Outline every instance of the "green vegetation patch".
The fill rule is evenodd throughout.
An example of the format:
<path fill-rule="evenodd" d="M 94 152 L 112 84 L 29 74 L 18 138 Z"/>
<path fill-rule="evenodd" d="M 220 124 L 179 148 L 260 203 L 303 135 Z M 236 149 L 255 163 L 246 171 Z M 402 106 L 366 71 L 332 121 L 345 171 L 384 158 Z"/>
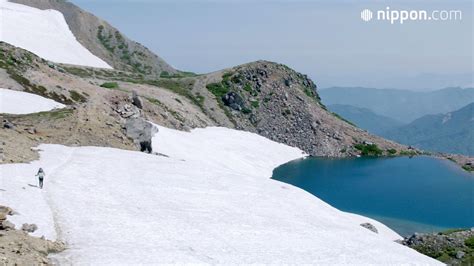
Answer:
<path fill-rule="evenodd" d="M 251 106 L 256 109 L 259 108 L 260 104 L 258 100 L 254 100 L 252 101 L 251 102 Z"/>
<path fill-rule="evenodd" d="M 252 92 L 253 91 L 252 87 L 250 83 L 246 83 L 243 88 L 244 90 L 248 92 Z"/>
<path fill-rule="evenodd" d="M 447 235 L 454 233 L 464 231 L 469 229 L 463 228 L 453 228 L 455 229 L 450 229 L 440 232 L 440 234 Z"/>
<path fill-rule="evenodd" d="M 93 76 L 91 75 L 93 74 L 86 69 L 77 67 L 71 67 L 65 66 L 63 67 L 65 71 L 73 75 L 78 76 L 84 78 Z"/>
<path fill-rule="evenodd" d="M 53 91 L 54 92 L 48 92 L 46 88 L 44 86 L 38 85 L 32 83 L 26 78 L 14 70 L 8 67 L 7 72 L 11 78 L 20 84 L 25 90 L 27 92 L 39 95 L 44 97 L 49 98 L 61 103 L 68 105 L 73 104 L 74 102 L 65 96 L 61 94 L 59 94 Z"/>
<path fill-rule="evenodd" d="M 242 110 L 242 113 L 247 114 L 251 114 L 252 112 L 252 110 L 248 108 L 244 107 Z"/>
<path fill-rule="evenodd" d="M 160 74 L 160 78 L 180 78 L 191 77 L 195 77 L 199 75 L 193 72 L 179 71 L 177 73 L 171 74 L 167 71 L 162 71 Z"/>
<path fill-rule="evenodd" d="M 145 57 L 144 53 L 140 51 L 135 51 L 131 52 L 125 38 L 121 35 L 119 31 L 107 32 L 104 26 L 100 25 L 97 30 L 97 37 L 100 42 L 110 53 L 120 57 L 123 62 L 132 68 L 132 71 L 143 74 L 151 74 L 152 66 L 140 63 Z"/>
<path fill-rule="evenodd" d="M 73 110 L 71 109 L 60 109 L 56 110 L 48 111 L 44 112 L 40 112 L 31 114 L 29 114 L 26 116 L 35 117 L 41 119 L 61 119 L 66 118 L 73 114 Z"/>
<path fill-rule="evenodd" d="M 357 144 L 353 146 L 355 147 L 354 148 L 360 151 L 361 151 L 361 155 L 366 156 L 378 156 L 382 155 L 383 151 L 375 144 Z"/>
<path fill-rule="evenodd" d="M 463 165 L 462 167 L 465 171 L 469 172 L 473 172 L 474 170 L 474 166 L 467 165 Z"/>
<path fill-rule="evenodd" d="M 105 29 L 103 25 L 99 25 L 101 26 L 98 26 L 97 37 L 102 45 L 106 48 L 109 52 L 114 53 L 115 49 L 110 43 L 111 43 L 111 40 L 112 36 L 104 33 L 104 29 Z"/>
<path fill-rule="evenodd" d="M 418 155 L 416 151 L 410 150 L 402 150 L 401 152 L 400 150 L 400 155 L 403 156 L 414 156 Z"/>
<path fill-rule="evenodd" d="M 78 102 L 83 103 L 87 101 L 87 98 L 83 95 L 74 90 L 70 90 L 69 93 L 70 93 L 70 97 L 75 101 Z"/>
<path fill-rule="evenodd" d="M 473 236 L 469 237 L 469 238 L 465 240 L 464 244 L 468 247 L 472 249 L 474 249 L 474 236 Z"/>
<path fill-rule="evenodd" d="M 219 108 L 223 110 L 225 115 L 234 126 L 237 126 L 237 123 L 233 117 L 232 114 L 228 108 L 226 108 L 222 100 L 222 97 L 227 94 L 230 90 L 230 79 L 233 74 L 234 73 L 228 72 L 223 74 L 223 79 L 221 82 L 217 83 L 211 83 L 206 85 L 207 90 L 213 94 L 216 98 Z M 251 113 L 251 110 L 246 110 L 246 108 L 245 108 L 241 111 L 245 114 Z"/>
<path fill-rule="evenodd" d="M 387 151 L 389 155 L 395 155 L 397 152 L 397 150 L 395 149 L 388 149 Z"/>
<path fill-rule="evenodd" d="M 105 88 L 110 89 L 118 89 L 119 87 L 118 83 L 116 82 L 106 82 L 102 84 L 99 86 Z"/>
<path fill-rule="evenodd" d="M 303 90 L 306 95 L 311 98 L 315 98 L 315 94 L 314 90 L 311 89 L 307 87 L 303 87 L 305 88 Z"/>
<path fill-rule="evenodd" d="M 206 88 L 214 95 L 220 100 L 223 96 L 229 92 L 229 87 L 225 86 L 222 82 L 220 83 L 211 83 L 206 85 Z"/>

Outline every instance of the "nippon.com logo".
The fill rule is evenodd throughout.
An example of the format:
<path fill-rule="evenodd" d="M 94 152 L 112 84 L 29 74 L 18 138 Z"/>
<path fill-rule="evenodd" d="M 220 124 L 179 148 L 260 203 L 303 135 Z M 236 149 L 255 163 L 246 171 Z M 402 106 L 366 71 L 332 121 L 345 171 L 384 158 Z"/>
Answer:
<path fill-rule="evenodd" d="M 443 21 L 458 20 L 462 20 L 462 11 L 458 10 L 435 10 L 431 11 L 421 10 L 396 10 L 386 6 L 385 10 L 380 10 L 374 11 L 367 9 L 362 10 L 360 16 L 363 21 L 368 22 L 374 20 L 383 21 L 387 21 L 391 24 L 400 23 L 398 24 L 403 24 L 407 21 Z"/>

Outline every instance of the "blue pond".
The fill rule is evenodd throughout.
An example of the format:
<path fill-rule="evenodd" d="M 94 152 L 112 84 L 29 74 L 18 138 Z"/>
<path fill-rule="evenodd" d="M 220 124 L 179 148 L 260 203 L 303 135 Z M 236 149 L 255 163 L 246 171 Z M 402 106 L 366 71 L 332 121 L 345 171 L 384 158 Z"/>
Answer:
<path fill-rule="evenodd" d="M 474 227 L 474 175 L 467 173 L 449 161 L 428 157 L 396 157 L 392 158 L 363 158 L 339 159 L 309 158 L 290 162 L 275 169 L 273 175 L 273 179 L 294 185 L 309 192 L 335 207 L 341 210 L 359 214 L 373 218 L 382 222 L 403 236 L 417 232 L 429 232 L 440 231 L 453 228 L 467 228 Z"/>

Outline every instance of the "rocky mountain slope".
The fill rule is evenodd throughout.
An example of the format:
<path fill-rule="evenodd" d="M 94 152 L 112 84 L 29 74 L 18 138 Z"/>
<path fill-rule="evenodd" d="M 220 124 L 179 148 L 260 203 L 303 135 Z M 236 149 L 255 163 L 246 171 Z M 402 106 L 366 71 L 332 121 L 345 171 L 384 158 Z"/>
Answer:
<path fill-rule="evenodd" d="M 338 157 L 357 154 L 360 152 L 353 145 L 364 143 L 373 143 L 379 146 L 382 150 L 395 149 L 400 150 L 405 147 L 371 135 L 364 131 L 353 126 L 327 111 L 325 107 L 321 102 L 316 89 L 316 85 L 305 75 L 298 73 L 284 65 L 265 61 L 258 61 L 208 75 L 203 78 L 218 76 L 217 80 L 207 79 L 206 85 L 198 83 L 194 89 L 206 98 L 204 111 L 220 125 L 230 126 L 235 128 L 257 133 L 272 140 L 300 148 L 309 154 L 316 156 L 327 156 Z M 226 114 L 220 121 L 212 114 L 216 111 Z"/>
<path fill-rule="evenodd" d="M 61 0 L 12 0 L 11 2 L 29 6 L 41 9 L 51 9 L 59 11 L 63 14 L 70 29 L 80 43 L 95 55 L 102 59 L 115 69 L 119 70 L 136 72 L 145 75 L 155 76 L 164 75 L 171 75 L 179 73 L 175 69 L 158 56 L 142 45 L 129 39 L 108 23 L 90 13 L 83 10 L 70 2 Z"/>
<path fill-rule="evenodd" d="M 399 121 L 389 117 L 377 114 L 371 110 L 367 108 L 362 108 L 349 105 L 334 104 L 327 106 L 329 110 L 352 122 L 360 128 L 365 129 L 374 134 L 381 136 L 382 133 L 400 126 L 404 124 Z"/>
<path fill-rule="evenodd" d="M 48 112 L 44 115 L 2 116 L 17 126 L 15 137 L 24 138 L 26 151 L 35 143 L 41 142 L 80 145 L 91 145 L 135 148 L 124 130 L 126 119 L 137 114 L 156 123 L 173 128 L 185 130 L 196 127 L 221 126 L 254 132 L 273 140 L 300 148 L 311 155 L 339 157 L 359 154 L 366 148 L 374 147 L 377 154 L 396 153 L 406 149 L 406 147 L 372 135 L 347 123 L 326 110 L 320 101 L 314 83 L 305 76 L 294 71 L 283 65 L 264 61 L 260 61 L 213 73 L 191 77 L 146 79 L 140 73 L 52 64 L 26 51 L 1 43 L 0 48 L 0 76 L 0 87 L 32 92 L 68 105 L 68 109 L 58 114 Z M 136 91 L 142 103 L 141 109 L 132 104 L 132 91 Z M 34 135 L 26 133 L 34 124 L 40 134 Z M 11 152 L 18 148 L 5 146 L 5 151 Z"/>
<path fill-rule="evenodd" d="M 455 153 L 474 156 L 474 103 L 472 103 L 456 111 L 444 114 L 428 115 L 418 119 L 407 125 L 388 131 L 382 135 L 386 137 L 405 144 L 415 146 L 425 150 L 436 151 L 450 153 Z"/>

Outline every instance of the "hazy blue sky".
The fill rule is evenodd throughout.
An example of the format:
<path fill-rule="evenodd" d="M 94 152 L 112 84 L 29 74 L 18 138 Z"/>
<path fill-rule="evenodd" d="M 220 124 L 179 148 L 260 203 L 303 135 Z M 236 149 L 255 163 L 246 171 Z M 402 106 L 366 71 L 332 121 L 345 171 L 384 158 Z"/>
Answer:
<path fill-rule="evenodd" d="M 209 72 L 260 59 L 264 59 L 284 63 L 312 77 L 321 88 L 335 85 L 412 88 L 433 88 L 453 85 L 472 86 L 473 58 L 473 12 L 472 1 L 306 1 L 194 0 L 140 0 L 72 0 L 76 4 L 108 21 L 128 36 L 150 48 L 178 69 L 201 73 Z M 408 21 L 401 25 L 397 23 L 392 25 L 387 21 L 375 21 L 365 22 L 360 19 L 360 11 L 366 8 L 375 11 L 388 7 L 394 10 L 462 10 L 462 21 Z"/>

